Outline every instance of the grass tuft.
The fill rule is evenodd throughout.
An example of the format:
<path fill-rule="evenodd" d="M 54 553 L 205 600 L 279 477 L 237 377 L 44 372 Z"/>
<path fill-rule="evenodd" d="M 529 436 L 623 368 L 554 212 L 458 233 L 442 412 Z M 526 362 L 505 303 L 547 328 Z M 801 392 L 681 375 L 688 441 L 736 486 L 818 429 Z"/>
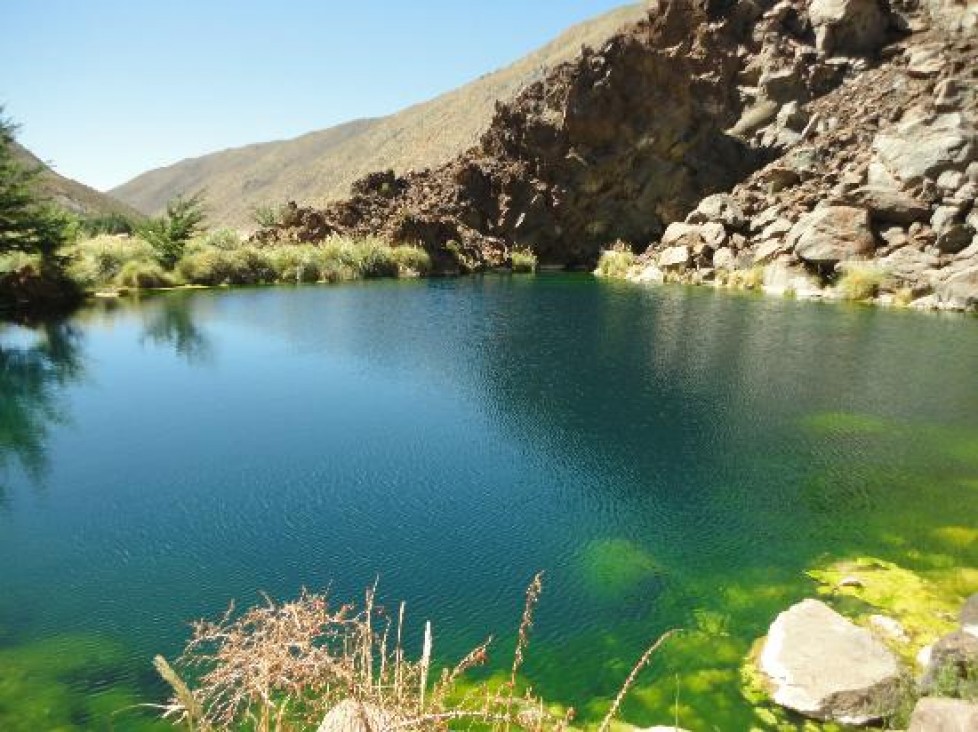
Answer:
<path fill-rule="evenodd" d="M 636 257 L 629 246 L 623 242 L 617 242 L 609 249 L 605 250 L 601 253 L 597 267 L 593 273 L 597 276 L 611 278 L 624 279 L 635 262 Z"/>
<path fill-rule="evenodd" d="M 838 282 L 837 288 L 843 299 L 851 301 L 862 301 L 870 299 L 878 295 L 880 287 L 885 277 L 885 273 L 877 267 L 865 264 L 849 264 L 845 266 L 843 274 Z"/>
<path fill-rule="evenodd" d="M 156 262 L 133 260 L 124 264 L 118 274 L 114 279 L 114 284 L 120 287 L 132 289 L 148 289 L 169 287 L 173 285 L 173 278 Z"/>
<path fill-rule="evenodd" d="M 530 249 L 518 249 L 511 252 L 511 270 L 515 273 L 531 273 L 535 272 L 538 264 L 538 258 Z"/>

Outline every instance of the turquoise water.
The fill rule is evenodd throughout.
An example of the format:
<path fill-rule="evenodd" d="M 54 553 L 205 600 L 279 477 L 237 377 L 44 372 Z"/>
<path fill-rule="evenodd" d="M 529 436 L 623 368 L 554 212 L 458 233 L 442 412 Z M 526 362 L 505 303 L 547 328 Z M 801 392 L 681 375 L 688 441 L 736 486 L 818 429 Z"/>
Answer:
<path fill-rule="evenodd" d="M 287 599 L 306 587 L 353 599 L 378 576 L 385 599 L 404 599 L 417 630 L 430 618 L 441 658 L 459 656 L 491 632 L 499 639 L 498 664 L 506 666 L 526 584 L 538 569 L 547 572 L 526 674 L 538 692 L 597 722 L 636 658 L 659 633 L 677 625 L 691 630 L 659 656 L 623 710 L 626 720 L 642 724 L 670 722 L 680 693 L 680 722 L 691 729 L 745 729 L 757 720 L 738 690 L 737 669 L 751 642 L 784 606 L 815 591 L 803 571 L 835 558 L 870 554 L 946 580 L 955 594 L 978 590 L 978 322 L 974 318 L 827 306 L 675 288 L 650 289 L 555 275 L 177 293 L 92 306 L 66 321 L 0 329 L 0 729 L 133 729 L 152 726 L 147 714 L 128 705 L 163 699 L 150 662 L 154 653 L 175 656 L 188 636 L 187 621 L 260 600 L 259 591 Z"/>

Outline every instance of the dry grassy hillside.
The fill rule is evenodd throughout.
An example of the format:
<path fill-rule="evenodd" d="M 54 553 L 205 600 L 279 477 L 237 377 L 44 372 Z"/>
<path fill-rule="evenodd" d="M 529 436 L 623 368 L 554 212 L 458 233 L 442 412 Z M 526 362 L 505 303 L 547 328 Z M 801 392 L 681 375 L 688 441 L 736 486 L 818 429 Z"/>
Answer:
<path fill-rule="evenodd" d="M 316 205 L 348 195 L 351 182 L 366 173 L 392 167 L 399 172 L 443 164 L 475 143 L 491 121 L 496 101 L 514 96 L 525 85 L 541 77 L 545 69 L 573 58 L 583 45 L 597 47 L 622 26 L 639 18 L 644 12 L 643 3 L 624 7 L 573 27 L 546 46 L 503 69 L 484 76 L 456 90 L 386 118 L 357 121 L 290 140 L 259 144 L 216 153 L 145 173 L 110 193 L 146 213 L 157 213 L 173 195 L 207 188 L 211 222 L 249 228 L 251 210 L 257 205 L 291 200 Z"/>
<path fill-rule="evenodd" d="M 134 219 L 140 219 L 142 215 L 125 203 L 111 196 L 97 191 L 74 180 L 59 175 L 27 149 L 14 142 L 13 147 L 14 155 L 28 168 L 41 168 L 38 180 L 41 190 L 55 203 L 70 212 L 84 216 L 93 216 L 111 214 L 118 214 Z"/>

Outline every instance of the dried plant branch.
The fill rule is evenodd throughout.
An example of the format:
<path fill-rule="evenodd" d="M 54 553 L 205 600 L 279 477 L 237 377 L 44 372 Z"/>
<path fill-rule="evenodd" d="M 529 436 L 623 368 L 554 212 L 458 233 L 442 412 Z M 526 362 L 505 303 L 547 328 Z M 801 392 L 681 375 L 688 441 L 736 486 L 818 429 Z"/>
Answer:
<path fill-rule="evenodd" d="M 658 638 L 644 653 L 632 669 L 620 690 L 607 714 L 601 724 L 598 732 L 607 732 L 625 697 L 631 689 L 641 672 L 647 665 L 656 651 L 671 637 L 681 631 L 674 629 L 668 631 Z"/>
<path fill-rule="evenodd" d="M 542 575 L 538 573 L 528 587 L 509 680 L 499 688 L 488 682 L 477 685 L 460 700 L 452 692 L 466 672 L 487 662 L 491 638 L 475 648 L 452 668 L 441 670 L 439 680 L 431 686 L 433 635 L 431 622 L 425 622 L 421 658 L 412 662 L 404 653 L 405 603 L 400 603 L 392 651 L 387 644 L 393 622 L 376 603 L 377 583 L 366 590 L 362 610 L 350 605 L 332 606 L 326 596 L 303 591 L 296 600 L 280 604 L 265 595 L 263 603 L 236 616 L 233 604 L 219 620 L 193 622 L 191 638 L 179 660 L 186 673 L 182 677 L 160 656 L 153 663 L 173 690 L 173 697 L 162 709 L 164 718 L 205 732 L 248 728 L 263 732 L 314 729 L 332 716 L 341 724 L 356 717 L 369 729 L 447 730 L 453 722 L 468 721 L 483 729 L 500 730 L 513 728 L 535 732 L 567 729 L 573 718 L 573 709 L 560 718 L 550 713 L 544 702 L 529 690 L 517 700 L 514 691 L 530 640 L 535 608 L 542 590 Z M 647 650 L 626 681 L 601 729 L 607 726 L 642 669 L 672 631 Z"/>

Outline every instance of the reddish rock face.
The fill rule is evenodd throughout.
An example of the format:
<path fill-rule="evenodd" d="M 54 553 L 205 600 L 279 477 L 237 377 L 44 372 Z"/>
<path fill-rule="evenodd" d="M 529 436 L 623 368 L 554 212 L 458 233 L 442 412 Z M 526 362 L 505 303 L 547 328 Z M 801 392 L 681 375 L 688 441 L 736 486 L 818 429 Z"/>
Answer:
<path fill-rule="evenodd" d="M 297 219 L 316 224 L 305 229 L 356 235 L 376 234 L 397 242 L 419 242 L 434 253 L 457 249 L 472 267 L 499 265 L 512 247 L 532 247 L 543 264 L 592 265 L 602 247 L 619 238 L 641 247 L 663 232 L 665 225 L 686 215 L 704 195 L 730 186 L 758 165 L 745 144 L 723 132 L 738 119 L 743 105 L 737 92 L 738 49 L 750 40 L 750 25 L 736 8 L 716 16 L 706 1 L 672 0 L 651 11 L 648 19 L 624 30 L 598 50 L 584 49 L 576 61 L 557 67 L 510 102 L 498 105 L 494 120 L 476 147 L 443 167 L 399 177 L 391 173 L 372 174 L 354 184 L 351 198 L 320 211 L 322 221 L 309 210 L 298 212 Z M 301 240 L 304 236 L 286 228 L 258 233 L 260 240 Z"/>

